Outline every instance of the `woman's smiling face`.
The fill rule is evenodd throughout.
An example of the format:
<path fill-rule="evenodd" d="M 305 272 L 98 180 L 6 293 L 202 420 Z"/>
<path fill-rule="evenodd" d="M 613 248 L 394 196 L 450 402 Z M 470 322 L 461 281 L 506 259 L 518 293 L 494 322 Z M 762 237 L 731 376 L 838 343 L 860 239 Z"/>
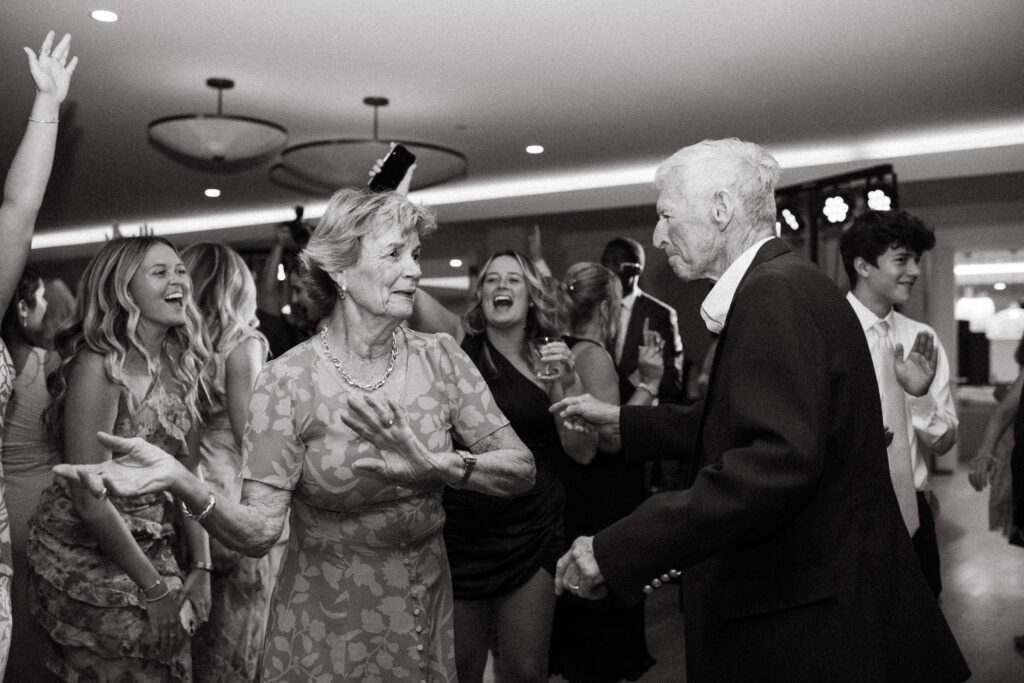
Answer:
<path fill-rule="evenodd" d="M 481 306 L 487 326 L 506 327 L 516 325 L 522 326 L 526 323 L 530 301 L 525 274 L 515 258 L 503 255 L 493 258 L 481 276 L 480 287 Z"/>
<path fill-rule="evenodd" d="M 129 282 L 128 290 L 133 300 L 140 310 L 140 323 L 165 328 L 186 324 L 186 303 L 191 294 L 191 282 L 184 264 L 174 249 L 165 244 L 158 243 L 149 248 L 141 264 Z"/>

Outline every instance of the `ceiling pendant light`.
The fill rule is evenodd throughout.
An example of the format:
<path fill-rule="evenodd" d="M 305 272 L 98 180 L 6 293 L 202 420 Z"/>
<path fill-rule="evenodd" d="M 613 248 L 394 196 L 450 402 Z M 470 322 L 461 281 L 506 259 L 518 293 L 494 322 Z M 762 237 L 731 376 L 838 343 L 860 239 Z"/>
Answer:
<path fill-rule="evenodd" d="M 149 124 L 149 138 L 158 149 L 176 161 L 215 170 L 239 170 L 259 164 L 286 144 L 287 131 L 276 123 L 256 118 L 223 114 L 223 91 L 234 87 L 234 81 L 224 78 L 209 78 L 205 84 L 217 91 L 217 114 L 193 114 L 173 116 L 157 119 Z"/>
<path fill-rule="evenodd" d="M 389 100 L 384 97 L 365 97 L 362 103 L 373 108 L 373 129 L 371 138 L 343 138 L 319 140 L 291 146 L 282 151 L 279 162 L 271 166 L 270 177 L 275 183 L 309 195 L 326 196 L 341 188 L 367 186 L 370 169 L 377 160 L 387 156 L 392 141 L 403 145 L 416 156 L 416 169 L 412 183 L 413 190 L 436 185 L 465 175 L 467 171 L 467 158 L 462 152 L 439 145 L 396 139 L 380 139 L 378 128 L 380 108 L 389 105 Z"/>

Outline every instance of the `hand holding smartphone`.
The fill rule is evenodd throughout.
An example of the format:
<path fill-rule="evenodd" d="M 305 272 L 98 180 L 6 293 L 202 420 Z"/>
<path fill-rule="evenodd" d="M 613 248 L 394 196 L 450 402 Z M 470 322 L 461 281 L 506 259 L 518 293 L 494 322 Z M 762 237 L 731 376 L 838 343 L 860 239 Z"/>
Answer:
<path fill-rule="evenodd" d="M 375 192 L 390 191 L 395 190 L 399 185 L 410 167 L 415 163 L 416 157 L 407 148 L 400 144 L 395 144 L 385 159 L 379 172 L 371 178 L 369 185 L 370 189 Z"/>

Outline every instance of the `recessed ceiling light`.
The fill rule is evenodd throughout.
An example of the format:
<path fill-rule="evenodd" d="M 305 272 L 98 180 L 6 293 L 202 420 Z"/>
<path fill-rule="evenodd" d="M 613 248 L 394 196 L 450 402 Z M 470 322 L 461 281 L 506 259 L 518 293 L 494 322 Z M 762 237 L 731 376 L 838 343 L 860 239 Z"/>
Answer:
<path fill-rule="evenodd" d="M 105 23 L 112 23 L 118 21 L 118 15 L 112 11 L 104 10 L 94 10 L 90 15 L 94 20 Z"/>
<path fill-rule="evenodd" d="M 1006 290 L 1007 286 L 1005 282 L 998 282 L 993 284 L 993 289 L 997 291 L 1001 291 Z"/>
<path fill-rule="evenodd" d="M 540 145 L 528 145 L 524 150 L 529 154 L 540 154 L 544 152 L 544 147 Z"/>
<path fill-rule="evenodd" d="M 463 260 L 456 258 L 452 258 L 449 262 L 450 267 L 455 268 L 460 268 L 463 264 Z"/>
<path fill-rule="evenodd" d="M 211 198 L 216 198 L 221 195 L 221 191 L 216 188 L 209 188 L 204 191 L 205 196 Z"/>

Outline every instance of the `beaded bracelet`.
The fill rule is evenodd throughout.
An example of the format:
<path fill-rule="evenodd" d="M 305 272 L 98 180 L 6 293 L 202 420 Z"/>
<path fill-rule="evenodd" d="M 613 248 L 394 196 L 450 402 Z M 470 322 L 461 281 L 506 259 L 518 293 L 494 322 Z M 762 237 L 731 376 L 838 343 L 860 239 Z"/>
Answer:
<path fill-rule="evenodd" d="M 36 119 L 28 116 L 28 121 L 37 123 L 50 124 L 59 124 L 59 119 L 48 120 L 44 120 Z"/>
<path fill-rule="evenodd" d="M 211 491 L 209 501 L 205 509 L 198 513 L 193 513 L 187 506 L 184 501 L 180 501 L 181 510 L 187 517 L 195 521 L 200 522 L 208 516 L 212 512 L 216 505 L 216 500 L 215 496 Z"/>

